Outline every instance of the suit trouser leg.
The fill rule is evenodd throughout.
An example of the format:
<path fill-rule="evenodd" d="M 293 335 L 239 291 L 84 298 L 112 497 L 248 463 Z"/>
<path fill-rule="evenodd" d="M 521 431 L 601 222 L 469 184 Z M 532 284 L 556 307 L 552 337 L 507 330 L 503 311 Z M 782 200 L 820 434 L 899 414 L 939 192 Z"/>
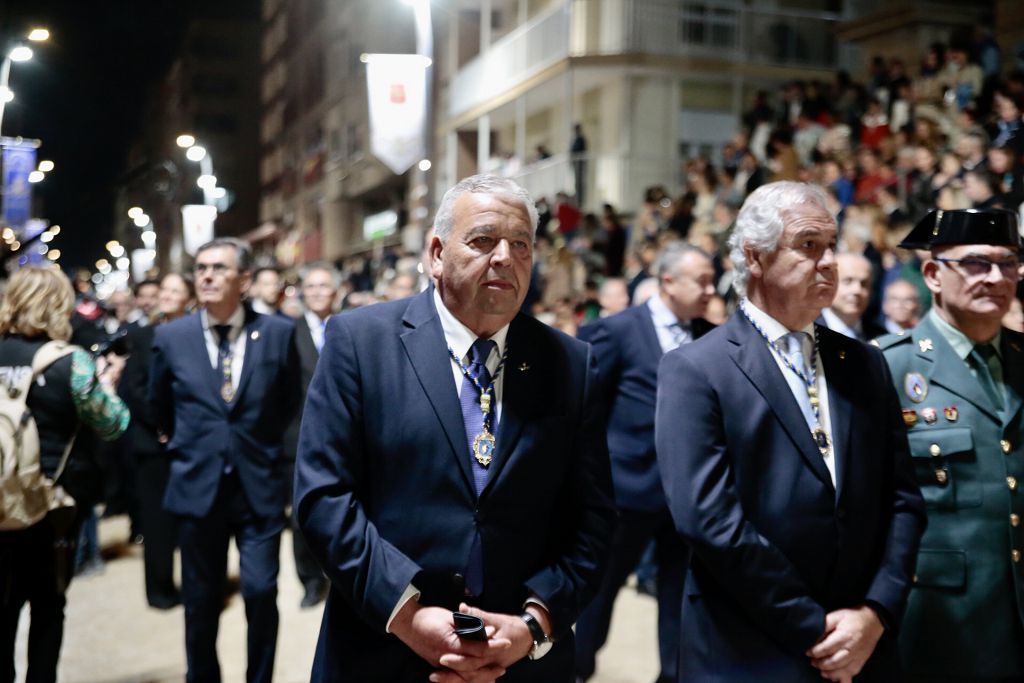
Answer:
<path fill-rule="evenodd" d="M 655 533 L 656 541 L 656 559 L 658 571 L 657 589 L 658 611 L 658 633 L 661 668 L 660 682 L 676 681 L 680 646 L 681 618 L 683 591 L 689 558 L 689 549 L 675 530 L 670 514 L 665 510 Z"/>
<path fill-rule="evenodd" d="M 174 516 L 164 510 L 162 504 L 168 480 L 170 465 L 169 457 L 163 454 L 144 456 L 137 469 L 137 478 L 140 503 L 140 517 L 144 531 L 144 566 L 146 597 L 149 604 L 154 607 L 166 607 L 172 604 L 178 591 L 174 583 L 173 567 L 176 530 L 176 521 Z"/>
<path fill-rule="evenodd" d="M 188 683 L 217 683 L 221 680 L 216 648 L 219 620 L 225 597 L 229 532 L 226 501 L 222 490 L 208 515 L 200 518 L 182 516 L 178 520 L 179 543 L 181 551 L 182 581 L 182 598 L 185 614 L 185 628 Z"/>
<path fill-rule="evenodd" d="M 326 578 L 308 546 L 300 529 L 293 510 L 289 525 L 292 531 L 293 552 L 297 576 L 304 587 L 308 588 L 312 584 L 316 582 L 326 582 Z M 294 461 L 289 461 L 286 469 L 287 493 L 288 500 L 292 500 L 294 481 Z"/>
<path fill-rule="evenodd" d="M 596 666 L 596 654 L 606 641 L 614 604 L 619 591 L 634 568 L 648 543 L 653 537 L 661 513 L 656 513 L 622 510 L 613 535 L 609 552 L 609 562 L 600 586 L 593 600 L 581 613 L 576 625 L 576 672 L 578 677 L 586 679 L 594 673 Z"/>
<path fill-rule="evenodd" d="M 231 528 L 235 537 L 240 557 L 240 591 L 245 603 L 247 622 L 247 682 L 252 683 L 270 683 L 273 674 L 279 621 L 277 602 L 277 583 L 279 568 L 280 539 L 284 526 L 284 513 L 270 518 L 257 516 L 252 510 L 240 488 L 232 500 Z"/>

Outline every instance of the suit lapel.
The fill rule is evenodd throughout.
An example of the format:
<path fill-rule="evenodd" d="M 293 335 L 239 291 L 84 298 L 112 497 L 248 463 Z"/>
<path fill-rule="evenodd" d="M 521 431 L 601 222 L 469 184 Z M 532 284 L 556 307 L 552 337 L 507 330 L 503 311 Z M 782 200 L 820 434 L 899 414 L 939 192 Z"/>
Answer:
<path fill-rule="evenodd" d="M 970 402 L 997 422 L 1003 422 L 998 411 L 975 377 L 971 373 L 967 365 L 956 353 L 942 334 L 933 326 L 929 317 L 925 316 L 924 320 L 912 332 L 916 355 L 928 369 L 925 373 L 927 379 Z M 893 378 L 903 389 L 903 397 L 908 396 L 905 377 Z M 927 401 L 927 396 L 922 400 Z"/>
<path fill-rule="evenodd" d="M 846 338 L 834 333 L 817 329 L 820 353 L 828 390 L 829 425 L 833 444 L 833 457 L 836 474 L 836 488 L 841 493 L 845 482 L 850 450 L 851 422 L 856 414 L 852 406 L 852 402 L 848 393 L 857 383 L 845 361 L 845 352 L 841 347 Z"/>
<path fill-rule="evenodd" d="M 1005 424 L 1015 421 L 1022 406 L 1022 397 L 1017 388 L 1024 386 L 1024 350 L 1016 338 L 1009 338 L 1008 334 L 1004 329 L 1002 340 L 1001 349 L 1003 368 L 1005 393 L 1007 405 L 1007 409 L 1004 414 Z"/>
<path fill-rule="evenodd" d="M 539 384 L 544 372 L 537 354 L 537 344 L 531 340 L 528 327 L 521 323 L 521 314 L 515 318 L 510 326 L 507 338 L 508 357 L 502 374 L 503 378 L 500 422 L 496 436 L 496 451 L 482 496 L 493 486 L 507 463 L 519 442 L 526 424 L 535 407 L 539 397 L 545 396 Z"/>
<path fill-rule="evenodd" d="M 193 356 L 197 362 L 197 369 L 201 376 L 205 377 L 213 399 L 213 403 L 219 408 L 226 409 L 226 405 L 221 397 L 221 383 L 215 368 L 211 365 L 207 346 L 207 342 L 203 326 L 202 313 L 195 313 L 193 317 L 192 329 L 188 336 L 198 340 L 197 348 L 202 350 Z"/>
<path fill-rule="evenodd" d="M 634 308 L 638 309 L 638 315 L 641 334 L 639 334 L 648 357 L 654 359 L 655 364 L 659 362 L 662 355 L 662 349 L 652 317 L 650 313 L 650 309 L 645 304 Z"/>
<path fill-rule="evenodd" d="M 799 406 L 765 341 L 753 328 L 742 314 L 737 312 L 726 324 L 733 347 L 729 350 L 732 359 L 760 393 L 811 469 L 830 490 L 834 490 L 829 472 L 814 442 L 802 411 Z"/>
<path fill-rule="evenodd" d="M 257 366 L 263 357 L 266 344 L 261 337 L 262 317 L 246 307 L 245 312 L 245 322 L 240 334 L 246 336 L 245 349 L 238 387 L 232 406 L 232 410 L 237 409 L 246 390 L 249 380 Z"/>
<path fill-rule="evenodd" d="M 441 324 L 432 300 L 433 287 L 410 300 L 403 322 L 410 329 L 401 335 L 401 340 L 414 371 L 427 397 L 445 432 L 466 485 L 472 494 L 475 490 L 469 450 L 457 392 L 454 385 L 451 362 L 446 350 L 447 346 Z"/>
<path fill-rule="evenodd" d="M 311 330 L 304 315 L 296 319 L 296 343 L 299 353 L 307 357 L 318 358 L 319 354 L 312 336 Z"/>

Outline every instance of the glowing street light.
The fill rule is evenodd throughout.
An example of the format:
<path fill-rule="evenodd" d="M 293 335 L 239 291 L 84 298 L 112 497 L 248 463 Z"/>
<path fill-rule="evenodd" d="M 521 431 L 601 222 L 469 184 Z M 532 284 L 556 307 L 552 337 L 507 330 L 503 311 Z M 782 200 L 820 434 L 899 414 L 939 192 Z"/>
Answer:
<path fill-rule="evenodd" d="M 207 153 L 205 148 L 199 145 L 191 145 L 186 151 L 186 156 L 190 161 L 197 162 L 201 161 L 205 158 Z"/>
<path fill-rule="evenodd" d="M 33 184 L 41 182 L 45 177 L 45 173 L 38 170 L 36 170 L 29 173 L 27 178 L 28 182 Z"/>
<path fill-rule="evenodd" d="M 41 160 L 38 165 L 38 170 L 44 173 L 52 172 L 55 166 L 53 161 L 49 160 Z"/>
<path fill-rule="evenodd" d="M 205 190 L 212 191 L 216 186 L 217 180 L 216 176 L 209 174 L 202 174 L 197 180 L 197 186 Z"/>
<path fill-rule="evenodd" d="M 150 222 L 150 218 L 146 213 L 141 213 L 134 217 L 133 221 L 136 227 L 143 228 L 147 226 Z"/>
<path fill-rule="evenodd" d="M 144 214 L 143 208 L 136 206 L 132 206 L 127 212 L 128 218 L 135 219 Z"/>
<path fill-rule="evenodd" d="M 188 149 L 196 144 L 196 140 L 194 136 L 189 134 L 182 134 L 176 137 L 176 144 L 181 148 Z"/>
<path fill-rule="evenodd" d="M 47 257 L 52 261 L 57 261 L 61 255 L 61 251 L 58 249 L 50 249 L 48 253 L 47 252 Z"/>
<path fill-rule="evenodd" d="M 14 98 L 14 94 L 9 87 L 5 86 L 0 86 L 0 105 L 5 104 L 11 102 Z"/>
<path fill-rule="evenodd" d="M 27 37 L 29 41 L 38 42 L 43 42 L 49 39 L 50 33 L 45 27 L 36 27 L 30 31 Z"/>
<path fill-rule="evenodd" d="M 52 225 L 49 230 L 51 234 L 55 236 L 60 234 L 61 229 L 60 225 Z"/>
<path fill-rule="evenodd" d="M 14 48 L 9 52 L 8 57 L 12 62 L 24 62 L 30 60 L 33 55 L 33 51 L 28 46 L 20 45 Z"/>

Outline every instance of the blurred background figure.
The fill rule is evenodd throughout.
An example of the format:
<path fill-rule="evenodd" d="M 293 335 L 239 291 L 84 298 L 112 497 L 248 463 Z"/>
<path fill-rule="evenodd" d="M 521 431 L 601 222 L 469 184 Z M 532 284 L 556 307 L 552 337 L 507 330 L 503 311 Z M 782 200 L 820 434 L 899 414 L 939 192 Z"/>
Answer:
<path fill-rule="evenodd" d="M 116 356 L 94 358 L 79 347 L 71 347 L 70 352 L 51 363 L 31 385 L 27 401 L 39 433 L 41 470 L 74 499 L 73 507 L 59 508 L 28 529 L 0 532 L 0 659 L 0 680 L 10 683 L 15 680 L 14 649 L 20 613 L 26 601 L 31 607 L 26 681 L 49 683 L 55 681 L 63 634 L 65 592 L 71 580 L 74 554 L 83 514 L 103 495 L 100 475 L 91 446 L 93 438 L 114 439 L 123 433 L 129 422 L 129 412 L 115 392 L 125 362 Z M 74 294 L 69 280 L 56 267 L 23 267 L 10 278 L 0 309 L 0 374 L 10 383 L 31 369 L 36 353 L 48 342 L 70 340 Z"/>
<path fill-rule="evenodd" d="M 252 308 L 255 312 L 266 315 L 281 315 L 280 307 L 283 291 L 283 284 L 280 271 L 272 267 L 261 267 L 254 271 L 249 294 Z"/>
<path fill-rule="evenodd" d="M 600 310 L 600 317 L 606 317 L 618 313 L 630 306 L 630 299 L 626 282 L 621 278 L 613 277 L 605 279 L 602 283 L 599 290 L 598 299 Z"/>
<path fill-rule="evenodd" d="M 852 338 L 868 342 L 886 331 L 878 324 L 864 318 L 870 298 L 872 278 L 872 266 L 869 260 L 860 254 L 845 253 L 837 255 L 837 285 L 835 297 L 830 307 L 823 309 L 819 321 L 831 329 Z"/>
<path fill-rule="evenodd" d="M 901 333 L 915 326 L 920 319 L 921 311 L 920 296 L 917 287 L 907 280 L 900 279 L 889 284 L 885 289 L 882 307 L 884 318 L 884 327 L 888 333 Z"/>

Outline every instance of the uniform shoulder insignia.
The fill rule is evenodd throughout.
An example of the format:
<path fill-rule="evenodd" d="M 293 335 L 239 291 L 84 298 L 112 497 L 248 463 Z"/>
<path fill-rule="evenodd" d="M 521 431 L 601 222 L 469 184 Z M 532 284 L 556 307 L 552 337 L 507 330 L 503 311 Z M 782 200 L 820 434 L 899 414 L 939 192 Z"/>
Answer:
<path fill-rule="evenodd" d="M 884 350 L 904 344 L 908 344 L 912 340 L 911 336 L 904 333 L 905 334 L 887 334 L 879 337 L 872 341 L 871 343 L 884 351 Z"/>

